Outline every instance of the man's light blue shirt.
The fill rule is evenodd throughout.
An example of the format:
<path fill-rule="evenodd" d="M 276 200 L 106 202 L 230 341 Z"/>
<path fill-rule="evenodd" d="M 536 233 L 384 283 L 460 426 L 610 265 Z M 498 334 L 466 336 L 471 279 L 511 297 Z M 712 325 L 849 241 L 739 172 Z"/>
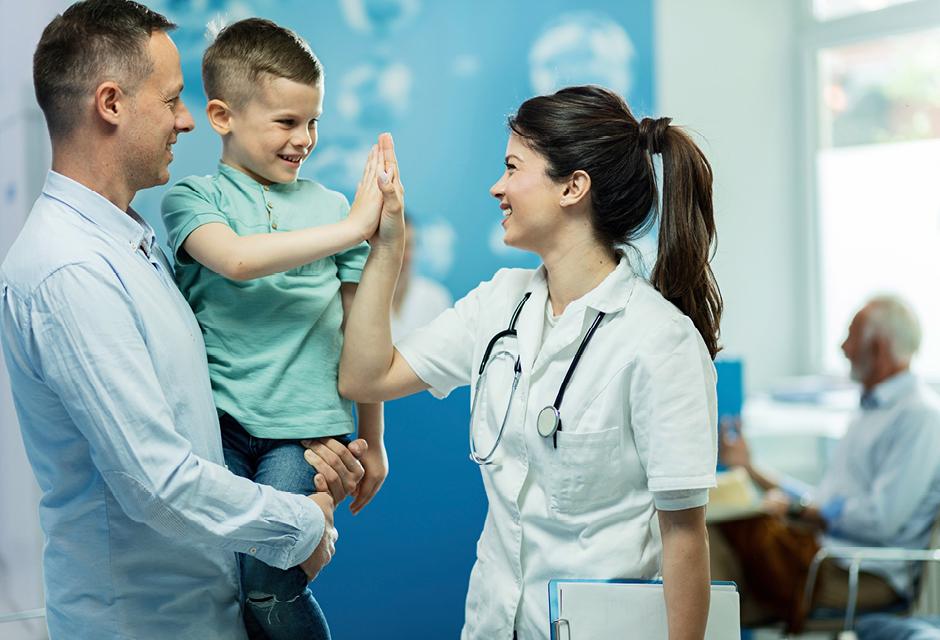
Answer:
<path fill-rule="evenodd" d="M 837 545 L 900 547 L 916 549 L 927 548 L 932 527 L 940 509 L 940 399 L 910 372 L 904 372 L 886 380 L 872 389 L 870 407 L 861 411 L 839 443 L 814 498 L 827 522 L 826 544 Z M 864 563 L 863 569 L 884 576 L 901 595 L 911 588 L 911 572 L 905 563 Z"/>
<path fill-rule="evenodd" d="M 24 443 L 41 490 L 40 519 L 45 536 L 44 567 L 48 627 L 52 639 L 165 638 L 184 639 L 245 638 L 238 602 L 239 583 L 235 552 L 249 553 L 280 569 L 296 566 L 310 555 L 324 532 L 323 512 L 306 497 L 279 492 L 234 475 L 225 468 L 201 332 L 148 225 L 131 210 L 126 214 L 100 195 L 62 175 L 50 171 L 42 193 L 0 270 L 0 333 Z"/>

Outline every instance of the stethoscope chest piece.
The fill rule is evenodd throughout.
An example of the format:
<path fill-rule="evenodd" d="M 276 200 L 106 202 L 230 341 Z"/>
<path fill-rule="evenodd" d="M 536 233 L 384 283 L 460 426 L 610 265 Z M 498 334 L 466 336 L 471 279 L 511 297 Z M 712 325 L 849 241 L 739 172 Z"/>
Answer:
<path fill-rule="evenodd" d="M 560 412 L 555 406 L 546 406 L 538 413 L 536 425 L 539 435 L 546 438 L 554 435 L 560 426 Z"/>

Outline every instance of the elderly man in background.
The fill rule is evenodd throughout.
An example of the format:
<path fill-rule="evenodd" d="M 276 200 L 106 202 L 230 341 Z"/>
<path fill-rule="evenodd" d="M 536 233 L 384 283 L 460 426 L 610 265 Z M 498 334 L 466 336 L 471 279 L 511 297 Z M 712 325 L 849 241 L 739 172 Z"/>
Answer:
<path fill-rule="evenodd" d="M 921 331 L 916 316 L 905 302 L 891 295 L 872 298 L 853 318 L 841 350 L 851 365 L 851 377 L 862 385 L 861 409 L 838 445 L 816 491 L 802 491 L 793 483 L 753 466 L 745 438 L 723 429 L 721 459 L 727 466 L 744 468 L 755 483 L 765 490 L 764 505 L 769 515 L 760 518 L 728 522 L 712 528 L 712 578 L 734 580 L 741 585 L 743 621 L 768 615 L 787 621 L 792 631 L 799 629 L 806 614 L 801 603 L 809 565 L 821 545 L 926 548 L 940 505 L 940 398 L 910 371 L 910 362 L 920 345 Z M 871 562 L 861 566 L 858 600 L 860 610 L 881 608 L 912 594 L 912 572 L 903 562 Z M 826 560 L 821 567 L 813 605 L 844 609 L 848 596 L 848 570 L 839 560 Z"/>
<path fill-rule="evenodd" d="M 52 143 L 52 169 L 26 223 L 0 269 L 0 333 L 25 447 L 41 490 L 40 518 L 46 541 L 43 560 L 48 629 L 52 639 L 159 638 L 246 638 L 239 606 L 238 551 L 283 569 L 300 565 L 311 579 L 331 558 L 334 544 L 333 507 L 362 478 L 362 467 L 344 447 L 310 459 L 336 464 L 317 478 L 321 493 L 309 497 L 280 492 L 234 475 L 224 468 L 218 418 L 213 402 L 202 335 L 189 307 L 176 288 L 171 269 L 149 226 L 129 205 L 138 190 L 167 182 L 173 143 L 195 125 L 181 98 L 183 80 L 177 50 L 167 34 L 174 24 L 138 3 L 122 0 L 90 0 L 73 5 L 46 27 L 34 55 L 36 97 L 46 119 Z"/>

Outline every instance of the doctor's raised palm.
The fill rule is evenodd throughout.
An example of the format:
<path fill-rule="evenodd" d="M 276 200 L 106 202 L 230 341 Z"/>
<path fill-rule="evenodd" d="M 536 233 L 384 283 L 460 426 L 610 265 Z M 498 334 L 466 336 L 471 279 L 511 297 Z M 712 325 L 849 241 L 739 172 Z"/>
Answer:
<path fill-rule="evenodd" d="M 379 154 L 384 164 L 385 173 L 379 175 L 378 183 L 383 195 L 383 204 L 379 226 L 376 234 L 370 242 L 374 245 L 378 242 L 383 243 L 403 243 L 405 226 L 403 214 L 404 210 L 404 188 L 400 180 L 399 169 L 395 152 L 393 139 L 391 133 L 384 133 L 379 136 Z"/>

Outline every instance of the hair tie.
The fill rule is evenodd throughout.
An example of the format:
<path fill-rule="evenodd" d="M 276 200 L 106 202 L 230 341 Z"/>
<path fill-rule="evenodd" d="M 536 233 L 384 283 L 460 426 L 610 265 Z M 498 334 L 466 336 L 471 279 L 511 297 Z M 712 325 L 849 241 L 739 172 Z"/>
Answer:
<path fill-rule="evenodd" d="M 646 117 L 642 119 L 639 124 L 639 134 L 638 139 L 640 148 L 654 155 L 661 153 L 667 130 L 673 118 L 665 117 L 655 119 Z"/>

